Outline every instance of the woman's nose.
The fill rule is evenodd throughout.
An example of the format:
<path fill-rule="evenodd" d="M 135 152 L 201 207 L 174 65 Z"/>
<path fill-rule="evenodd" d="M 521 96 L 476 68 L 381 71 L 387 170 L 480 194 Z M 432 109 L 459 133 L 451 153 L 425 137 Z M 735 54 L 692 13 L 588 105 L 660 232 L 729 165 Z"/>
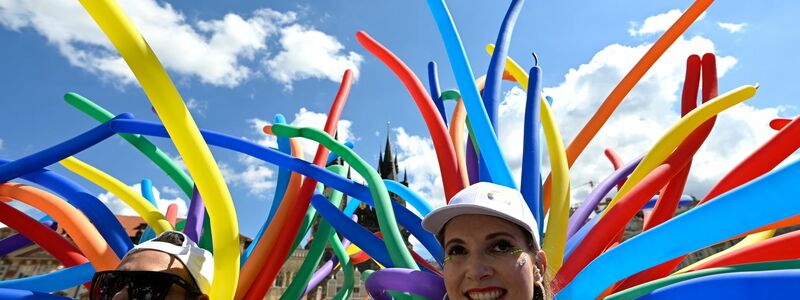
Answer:
<path fill-rule="evenodd" d="M 465 274 L 467 278 L 472 280 L 479 281 L 487 278 L 492 275 L 493 271 L 492 267 L 486 263 L 486 262 L 482 257 L 478 256 L 473 256 L 468 258 L 467 265 L 466 274 Z"/>

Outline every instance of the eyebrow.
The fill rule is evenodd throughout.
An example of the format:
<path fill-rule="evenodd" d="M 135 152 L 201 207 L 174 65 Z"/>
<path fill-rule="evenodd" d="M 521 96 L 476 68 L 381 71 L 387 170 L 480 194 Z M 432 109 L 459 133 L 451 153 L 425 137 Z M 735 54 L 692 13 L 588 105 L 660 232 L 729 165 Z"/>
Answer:
<path fill-rule="evenodd" d="M 462 240 L 457 238 L 449 240 L 445 243 L 444 248 L 447 248 L 450 244 L 455 243 L 464 244 L 466 243 Z"/>
<path fill-rule="evenodd" d="M 485 238 L 485 240 L 491 240 L 500 237 L 506 237 L 516 241 L 517 239 L 513 236 L 505 232 L 495 232 L 497 233 L 492 233 L 487 235 Z"/>

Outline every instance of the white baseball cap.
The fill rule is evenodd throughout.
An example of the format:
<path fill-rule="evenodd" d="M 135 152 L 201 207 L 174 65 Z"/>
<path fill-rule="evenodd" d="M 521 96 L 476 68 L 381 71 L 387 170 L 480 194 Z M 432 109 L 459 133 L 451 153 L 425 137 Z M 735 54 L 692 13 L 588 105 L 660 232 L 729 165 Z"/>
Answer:
<path fill-rule="evenodd" d="M 200 247 L 183 233 L 178 231 L 165 231 L 158 237 L 168 234 L 177 234 L 183 237 L 183 241 L 180 246 L 164 241 L 158 241 L 157 238 L 147 241 L 135 246 L 126 256 L 144 250 L 153 250 L 163 252 L 172 255 L 182 262 L 198 286 L 201 292 L 208 295 L 213 277 L 214 266 L 213 255 L 208 251 Z"/>
<path fill-rule="evenodd" d="M 452 197 L 448 204 L 432 211 L 422 220 L 422 226 L 428 231 L 437 235 L 451 219 L 460 215 L 473 214 L 485 215 L 497 217 L 519 225 L 530 233 L 535 243 L 539 245 L 539 228 L 527 204 L 518 190 L 489 182 L 478 182 L 462 190 Z"/>

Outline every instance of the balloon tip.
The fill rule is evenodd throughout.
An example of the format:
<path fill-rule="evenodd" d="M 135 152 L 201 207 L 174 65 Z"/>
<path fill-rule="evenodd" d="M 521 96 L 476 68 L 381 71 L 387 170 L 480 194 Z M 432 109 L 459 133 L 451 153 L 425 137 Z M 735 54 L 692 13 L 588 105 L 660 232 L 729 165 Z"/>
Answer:
<path fill-rule="evenodd" d="M 760 87 L 760 83 L 757 83 L 754 85 L 754 89 L 758 90 Z"/>
<path fill-rule="evenodd" d="M 534 52 L 532 52 L 532 55 L 534 59 L 535 63 L 534 67 L 535 66 L 538 66 L 538 57 L 536 53 Z"/>

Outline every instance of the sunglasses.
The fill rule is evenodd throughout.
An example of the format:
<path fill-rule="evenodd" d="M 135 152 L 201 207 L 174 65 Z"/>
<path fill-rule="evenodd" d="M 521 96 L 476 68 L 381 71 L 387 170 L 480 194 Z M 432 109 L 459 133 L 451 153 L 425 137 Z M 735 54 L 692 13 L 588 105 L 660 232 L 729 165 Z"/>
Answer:
<path fill-rule="evenodd" d="M 162 300 L 166 298 L 173 284 L 177 285 L 185 290 L 187 296 L 198 296 L 202 294 L 196 284 L 191 283 L 177 275 L 168 273 L 151 271 L 102 271 L 94 274 L 91 287 L 90 296 L 90 300 L 110 300 L 118 293 L 127 287 L 127 299 L 139 299 Z"/>

